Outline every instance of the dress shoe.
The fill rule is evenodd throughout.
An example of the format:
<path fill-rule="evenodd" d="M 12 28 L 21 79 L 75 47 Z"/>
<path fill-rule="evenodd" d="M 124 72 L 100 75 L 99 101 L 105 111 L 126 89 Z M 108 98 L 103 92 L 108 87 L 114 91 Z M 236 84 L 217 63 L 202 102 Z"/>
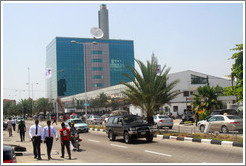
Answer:
<path fill-rule="evenodd" d="M 70 161 L 71 160 L 71 156 L 69 156 Z"/>
<path fill-rule="evenodd" d="M 38 158 L 36 157 L 38 156 L 34 156 L 34 159 Z"/>
<path fill-rule="evenodd" d="M 64 156 L 59 156 L 62 158 L 64 158 Z"/>
<path fill-rule="evenodd" d="M 38 160 L 42 160 L 40 156 L 38 159 Z"/>

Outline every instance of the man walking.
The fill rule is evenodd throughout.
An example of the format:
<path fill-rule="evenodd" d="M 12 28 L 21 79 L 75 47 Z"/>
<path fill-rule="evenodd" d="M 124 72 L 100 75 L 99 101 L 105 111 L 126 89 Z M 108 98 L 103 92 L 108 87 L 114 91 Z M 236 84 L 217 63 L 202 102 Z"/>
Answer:
<path fill-rule="evenodd" d="M 22 121 L 24 120 L 21 120 L 19 125 L 18 126 L 18 131 L 20 134 L 21 142 L 24 141 L 25 141 L 25 137 L 26 127 L 24 122 Z"/>
<path fill-rule="evenodd" d="M 57 137 L 56 138 L 56 142 L 58 139 L 58 137 L 55 129 L 52 125 L 51 127 L 51 121 L 49 120 L 47 121 L 47 125 L 48 126 L 44 127 L 43 133 L 43 137 L 44 143 L 46 143 L 47 150 L 48 160 L 52 159 L 51 158 L 51 153 L 53 142 L 53 136 Z"/>
<path fill-rule="evenodd" d="M 16 124 L 16 118 L 13 118 L 12 123 L 13 129 L 15 132 Z"/>
<path fill-rule="evenodd" d="M 53 121 L 52 126 L 55 122 L 57 126 L 56 117 L 56 116 L 53 117 Z"/>
<path fill-rule="evenodd" d="M 35 120 L 35 125 L 32 125 L 29 130 L 29 134 L 32 142 L 33 144 L 33 148 L 34 158 L 38 158 L 36 159 L 41 160 L 40 144 L 42 143 L 42 137 L 41 139 L 42 133 L 42 128 L 39 124 L 38 126 L 39 123 L 39 120 Z"/>
<path fill-rule="evenodd" d="M 65 127 L 65 123 L 64 122 L 61 124 L 62 128 L 60 131 L 60 137 L 61 147 L 61 151 L 62 155 L 61 158 L 64 158 L 65 148 L 66 145 L 67 152 L 69 156 L 69 159 L 71 159 L 70 144 L 70 133 L 69 129 Z"/>
<path fill-rule="evenodd" d="M 9 132 L 9 137 L 13 136 L 12 135 L 12 121 L 10 117 L 7 123 L 7 128 Z"/>

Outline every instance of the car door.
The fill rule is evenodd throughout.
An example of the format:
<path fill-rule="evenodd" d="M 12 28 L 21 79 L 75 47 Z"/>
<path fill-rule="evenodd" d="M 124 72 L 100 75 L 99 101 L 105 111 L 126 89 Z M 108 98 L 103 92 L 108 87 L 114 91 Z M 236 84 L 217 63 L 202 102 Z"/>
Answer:
<path fill-rule="evenodd" d="M 209 124 L 208 132 L 209 131 L 215 131 L 214 128 L 215 130 L 216 122 L 217 118 L 215 117 L 213 117 L 208 120 Z"/>
<path fill-rule="evenodd" d="M 225 121 L 224 117 L 222 116 L 217 116 L 216 123 L 214 127 L 216 131 L 220 131 L 222 126 L 224 125 Z"/>

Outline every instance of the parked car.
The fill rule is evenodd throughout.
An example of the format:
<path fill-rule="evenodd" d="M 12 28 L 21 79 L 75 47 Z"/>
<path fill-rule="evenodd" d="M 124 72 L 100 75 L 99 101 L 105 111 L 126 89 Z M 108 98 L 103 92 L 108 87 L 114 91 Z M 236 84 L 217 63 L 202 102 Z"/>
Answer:
<path fill-rule="evenodd" d="M 25 122 L 23 121 L 25 121 L 24 118 L 20 117 L 18 117 L 17 120 L 17 124 L 20 124 L 21 121 Z"/>
<path fill-rule="evenodd" d="M 79 118 L 75 118 L 73 119 L 69 119 L 65 122 L 65 126 L 68 127 L 69 122 L 74 123 L 74 126 L 78 132 L 88 132 L 89 128 L 87 124 Z"/>
<path fill-rule="evenodd" d="M 155 115 L 157 116 L 153 116 L 155 125 L 158 127 L 156 128 L 169 127 L 169 129 L 172 129 L 173 125 L 173 119 L 171 118 L 167 115 Z"/>
<path fill-rule="evenodd" d="M 102 120 L 106 123 L 108 119 L 108 118 L 110 115 L 111 114 L 107 113 L 101 116 Z"/>
<path fill-rule="evenodd" d="M 230 131 L 237 131 L 242 132 L 243 130 L 243 119 L 240 117 L 236 115 L 215 115 L 213 116 L 206 121 L 210 123 L 209 126 L 209 130 L 222 132 L 223 133 L 228 133 Z M 199 124 L 199 129 L 203 132 L 205 128 L 206 122 Z"/>
<path fill-rule="evenodd" d="M 16 156 L 14 150 L 11 146 L 5 145 L 3 145 L 3 163 L 17 163 Z"/>
<path fill-rule="evenodd" d="M 7 122 L 3 121 L 3 130 L 6 130 L 7 126 Z"/>
<path fill-rule="evenodd" d="M 89 116 L 88 114 L 87 123 L 90 124 L 102 124 L 103 121 L 101 117 L 97 115 L 90 114 Z"/>
<path fill-rule="evenodd" d="M 205 125 L 208 119 L 212 117 L 212 115 L 207 116 L 204 120 L 202 120 L 197 122 L 197 126 L 199 126 L 200 131 L 203 132 L 204 132 L 205 128 Z"/>
<path fill-rule="evenodd" d="M 228 115 L 238 115 L 238 112 L 234 109 L 218 109 L 220 110 L 215 110 L 211 112 L 211 115 L 224 115 L 226 113 Z"/>
<path fill-rule="evenodd" d="M 131 143 L 133 139 L 140 138 L 146 138 L 147 143 L 148 142 L 151 142 L 153 139 L 153 126 L 149 125 L 150 124 L 143 123 L 143 121 L 139 116 L 133 115 L 118 115 L 114 116 L 110 116 L 107 123 L 106 124 L 106 132 L 110 141 L 115 141 L 116 137 L 119 136 L 123 136 L 125 143 Z"/>

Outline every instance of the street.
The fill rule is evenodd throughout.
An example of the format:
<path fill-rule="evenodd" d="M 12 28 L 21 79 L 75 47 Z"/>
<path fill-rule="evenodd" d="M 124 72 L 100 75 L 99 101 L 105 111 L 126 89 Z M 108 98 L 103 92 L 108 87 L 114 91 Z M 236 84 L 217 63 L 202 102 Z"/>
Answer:
<path fill-rule="evenodd" d="M 54 140 L 52 152 L 52 160 L 47 160 L 46 144 L 42 143 L 41 148 L 42 160 L 37 160 L 33 158 L 33 151 L 28 132 L 30 126 L 34 123 L 26 120 L 27 129 L 25 142 L 20 142 L 19 133 L 13 132 L 13 137 L 8 137 L 8 132 L 5 130 L 3 134 L 3 144 L 9 144 L 20 145 L 26 147 L 27 151 L 25 156 L 17 156 L 17 162 L 20 163 L 243 163 L 243 148 L 239 147 L 230 147 L 222 145 L 220 146 L 208 144 L 204 144 L 172 140 L 162 140 L 155 137 L 153 143 L 146 143 L 145 139 L 140 139 L 135 141 L 131 144 L 125 144 L 122 137 L 117 138 L 116 141 L 109 141 L 105 132 L 95 131 L 89 131 L 89 133 L 81 133 L 80 136 L 83 140 L 81 143 L 81 152 L 73 151 L 72 154 L 72 160 L 68 159 L 67 153 L 65 150 L 65 159 L 60 158 L 60 141 L 56 141 Z M 58 132 L 61 127 L 59 124 L 54 126 Z M 44 121 L 39 123 L 43 127 L 46 125 Z"/>

